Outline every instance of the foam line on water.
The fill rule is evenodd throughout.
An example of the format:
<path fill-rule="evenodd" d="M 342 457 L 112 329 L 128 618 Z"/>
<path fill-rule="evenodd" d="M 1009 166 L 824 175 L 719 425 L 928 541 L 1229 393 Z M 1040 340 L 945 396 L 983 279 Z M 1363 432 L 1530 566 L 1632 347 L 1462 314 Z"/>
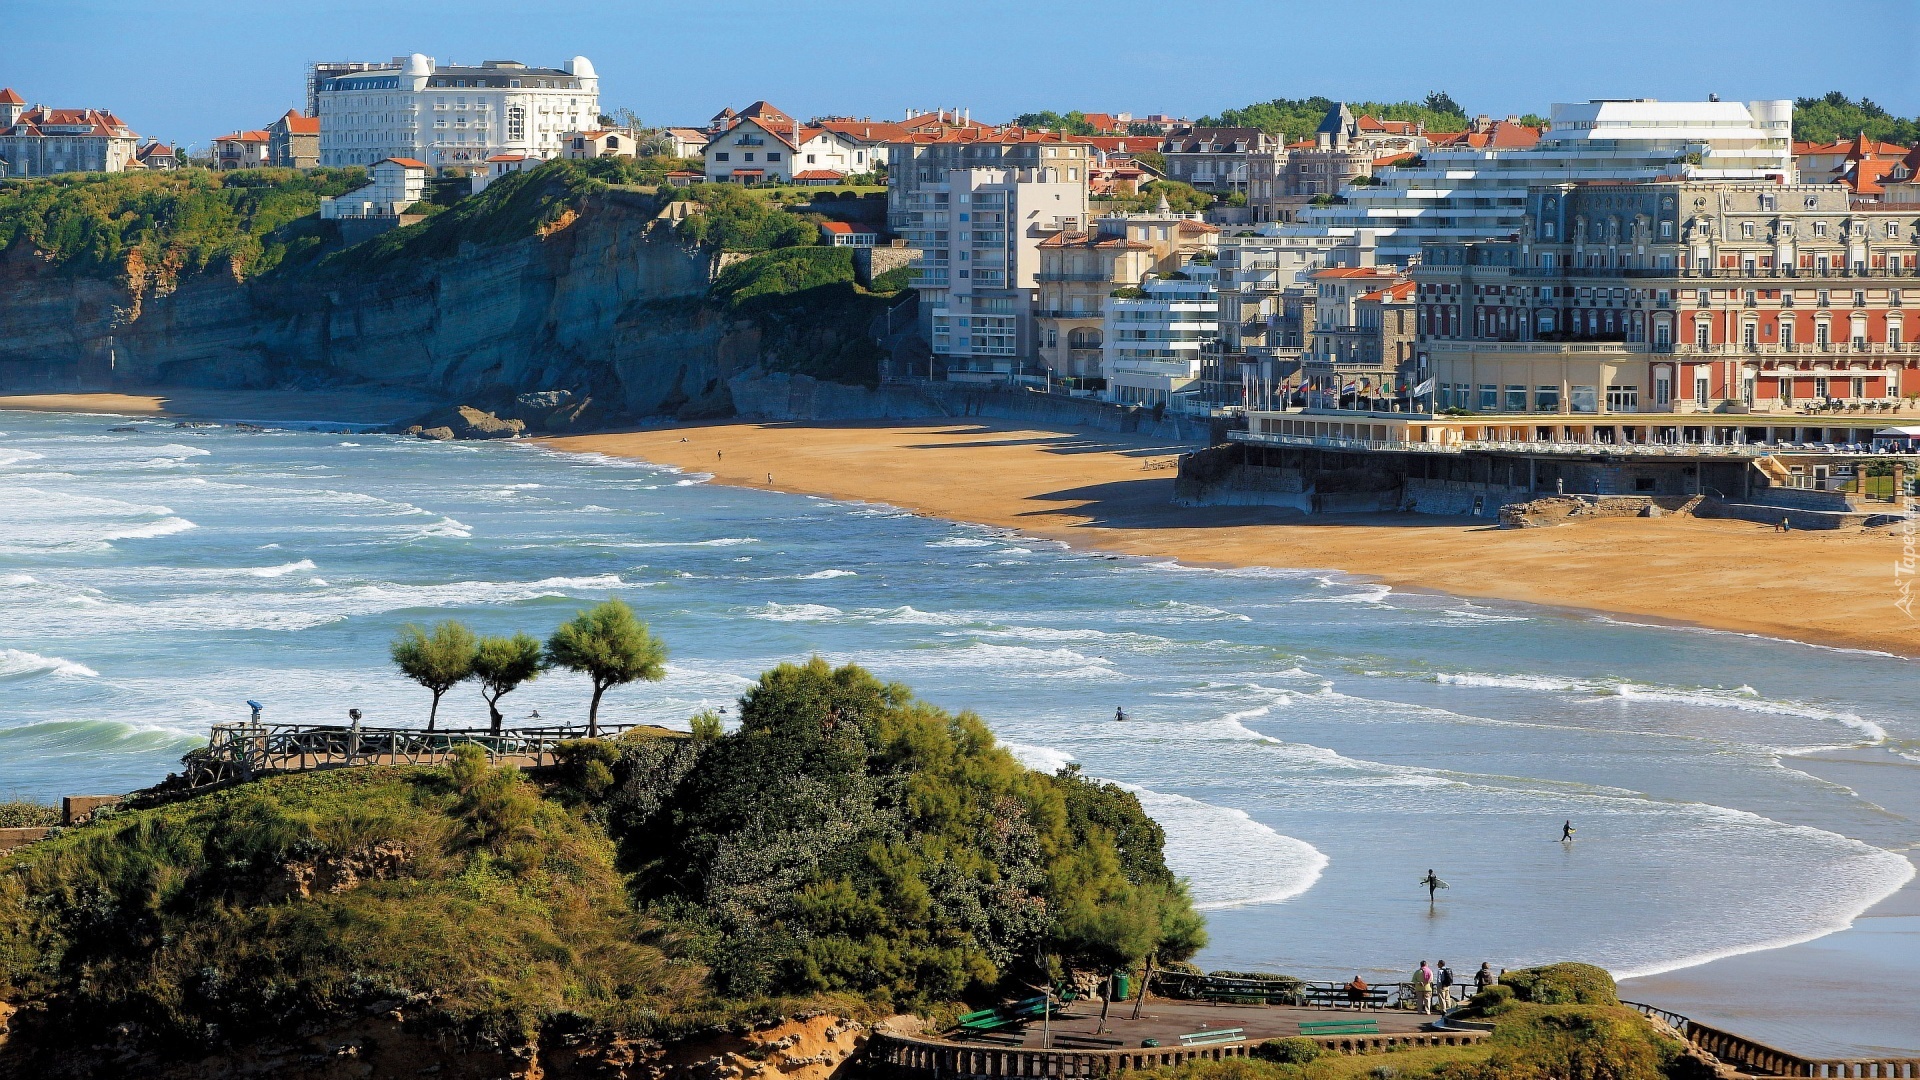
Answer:
<path fill-rule="evenodd" d="M 1115 784 L 1137 796 L 1145 812 L 1167 832 L 1166 856 L 1170 870 L 1189 881 L 1197 909 L 1208 910 L 1280 902 L 1304 893 L 1316 883 L 1330 860 L 1313 845 L 1280 833 L 1238 810 L 1115 780 Z M 1072 755 L 1053 748 L 1012 742 L 1001 742 L 1026 767 L 1049 774 L 1072 762 Z"/>

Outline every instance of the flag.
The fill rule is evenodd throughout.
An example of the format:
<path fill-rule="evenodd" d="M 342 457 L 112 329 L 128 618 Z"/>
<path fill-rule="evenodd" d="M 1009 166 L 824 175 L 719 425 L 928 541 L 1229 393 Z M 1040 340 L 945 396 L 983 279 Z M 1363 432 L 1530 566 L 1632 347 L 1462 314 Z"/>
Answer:
<path fill-rule="evenodd" d="M 1414 387 L 1411 393 L 1415 397 L 1431 395 L 1436 387 L 1433 379 L 1427 379 Z"/>

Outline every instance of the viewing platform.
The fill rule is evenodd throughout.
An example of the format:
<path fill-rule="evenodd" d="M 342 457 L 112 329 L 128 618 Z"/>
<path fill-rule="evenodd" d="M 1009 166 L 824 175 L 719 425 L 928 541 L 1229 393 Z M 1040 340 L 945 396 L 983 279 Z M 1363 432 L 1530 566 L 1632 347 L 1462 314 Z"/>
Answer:
<path fill-rule="evenodd" d="M 461 746 L 478 746 L 492 764 L 536 768 L 556 764 L 556 748 L 563 743 L 589 737 L 586 727 L 566 725 L 493 729 L 486 728 L 456 729 L 378 728 L 355 725 L 309 725 L 242 722 L 213 725 L 208 745 L 188 753 L 183 759 L 188 787 L 202 787 L 269 774 L 361 765 L 437 765 L 448 761 Z M 599 725 L 597 738 L 616 738 L 638 725 Z"/>

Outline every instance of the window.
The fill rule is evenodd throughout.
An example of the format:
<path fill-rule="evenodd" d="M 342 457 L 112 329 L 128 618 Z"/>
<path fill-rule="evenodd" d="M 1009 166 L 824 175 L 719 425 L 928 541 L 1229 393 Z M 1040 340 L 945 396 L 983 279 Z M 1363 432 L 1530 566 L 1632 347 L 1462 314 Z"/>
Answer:
<path fill-rule="evenodd" d="M 1899 227 L 1897 222 L 1891 221 L 1885 222 L 1885 237 L 1892 239 L 1897 239 L 1899 235 Z"/>
<path fill-rule="evenodd" d="M 1858 307 L 1864 307 L 1866 304 L 1866 294 L 1865 290 L 1855 290 L 1853 293 L 1853 306 Z"/>
<path fill-rule="evenodd" d="M 1817 293 L 1817 306 L 1823 308 L 1831 306 L 1831 293 L 1827 290 L 1819 290 Z"/>
<path fill-rule="evenodd" d="M 1525 385 L 1507 385 L 1505 393 L 1504 410 L 1511 412 L 1525 412 L 1527 407 L 1527 394 Z"/>
<path fill-rule="evenodd" d="M 506 137 L 508 141 L 523 141 L 525 137 L 525 120 L 526 112 L 524 107 L 516 105 L 506 108 Z"/>
<path fill-rule="evenodd" d="M 1570 396 L 1570 410 L 1575 413 L 1597 413 L 1597 392 L 1595 386 L 1572 386 Z"/>
<path fill-rule="evenodd" d="M 1674 223 L 1670 220 L 1662 220 L 1659 224 L 1659 237 L 1664 240 L 1672 239 L 1674 233 Z"/>
<path fill-rule="evenodd" d="M 1553 412 L 1558 411 L 1560 404 L 1560 388 L 1556 385 L 1543 385 L 1536 388 L 1535 397 L 1535 406 L 1537 411 L 1544 412 Z"/>
<path fill-rule="evenodd" d="M 743 155 L 743 161 L 748 163 L 755 161 L 755 154 L 752 152 L 745 152 Z"/>
<path fill-rule="evenodd" d="M 1813 380 L 1813 394 L 1816 399 L 1826 399 L 1829 395 L 1830 380 L 1826 377 L 1815 377 Z"/>
<path fill-rule="evenodd" d="M 1487 412 L 1499 409 L 1498 386 L 1490 384 L 1480 384 L 1479 389 L 1478 408 Z"/>
<path fill-rule="evenodd" d="M 1670 378 L 1664 371 L 1656 372 L 1654 387 L 1654 404 L 1657 409 L 1665 409 L 1671 404 L 1671 385 Z"/>
<path fill-rule="evenodd" d="M 1705 289 L 1698 289 L 1696 292 L 1696 305 L 1700 307 L 1705 307 L 1709 306 L 1710 297 L 1709 290 Z"/>
<path fill-rule="evenodd" d="M 717 162 L 728 162 L 730 159 L 728 152 L 716 152 L 714 156 Z"/>
<path fill-rule="evenodd" d="M 1607 390 L 1607 407 L 1609 412 L 1638 412 L 1638 387 L 1631 385 L 1610 385 Z"/>
<path fill-rule="evenodd" d="M 1815 344 L 1822 349 L 1829 347 L 1831 343 L 1831 323 L 1825 320 L 1819 320 L 1815 326 Z"/>
<path fill-rule="evenodd" d="M 1779 327 L 1780 343 L 1783 347 L 1792 345 L 1794 341 L 1794 321 L 1790 318 L 1782 320 Z"/>
<path fill-rule="evenodd" d="M 1899 323 L 1895 322 L 1889 324 L 1887 328 L 1887 342 L 1889 346 L 1900 347 L 1903 343 L 1903 326 Z"/>
<path fill-rule="evenodd" d="M 1551 240 L 1556 238 L 1556 225 L 1552 222 L 1545 222 L 1542 226 L 1542 235 L 1543 239 Z"/>
<path fill-rule="evenodd" d="M 1696 375 L 1694 381 L 1694 404 L 1698 407 L 1705 407 L 1709 404 L 1710 394 L 1710 382 L 1707 375 Z"/>
<path fill-rule="evenodd" d="M 1825 237 L 1828 235 L 1827 230 L 1827 222 L 1815 222 L 1813 226 L 1813 232 L 1815 237 Z"/>
<path fill-rule="evenodd" d="M 1764 194 L 1759 197 L 1759 208 L 1763 211 L 1770 212 L 1776 210 L 1776 198 L 1772 195 Z"/>
<path fill-rule="evenodd" d="M 1741 224 L 1741 234 L 1743 238 L 1750 239 L 1755 237 L 1755 225 L 1751 222 L 1746 222 Z"/>
<path fill-rule="evenodd" d="M 1703 318 L 1695 323 L 1695 345 L 1699 348 L 1707 348 L 1711 342 L 1711 325 Z"/>
<path fill-rule="evenodd" d="M 812 154 L 808 154 L 806 157 L 806 163 L 811 164 L 816 163 L 816 155 Z"/>
<path fill-rule="evenodd" d="M 781 160 L 781 154 L 778 152 L 768 152 L 765 159 L 769 162 L 777 162 Z"/>

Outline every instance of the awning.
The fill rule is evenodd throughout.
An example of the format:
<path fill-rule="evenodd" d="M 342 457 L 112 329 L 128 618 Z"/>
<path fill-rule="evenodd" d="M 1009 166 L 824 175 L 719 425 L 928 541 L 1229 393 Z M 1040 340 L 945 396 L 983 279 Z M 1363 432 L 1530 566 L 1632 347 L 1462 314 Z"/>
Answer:
<path fill-rule="evenodd" d="M 765 170 L 759 169 L 734 169 L 731 174 L 737 176 L 761 176 L 765 175 Z"/>

